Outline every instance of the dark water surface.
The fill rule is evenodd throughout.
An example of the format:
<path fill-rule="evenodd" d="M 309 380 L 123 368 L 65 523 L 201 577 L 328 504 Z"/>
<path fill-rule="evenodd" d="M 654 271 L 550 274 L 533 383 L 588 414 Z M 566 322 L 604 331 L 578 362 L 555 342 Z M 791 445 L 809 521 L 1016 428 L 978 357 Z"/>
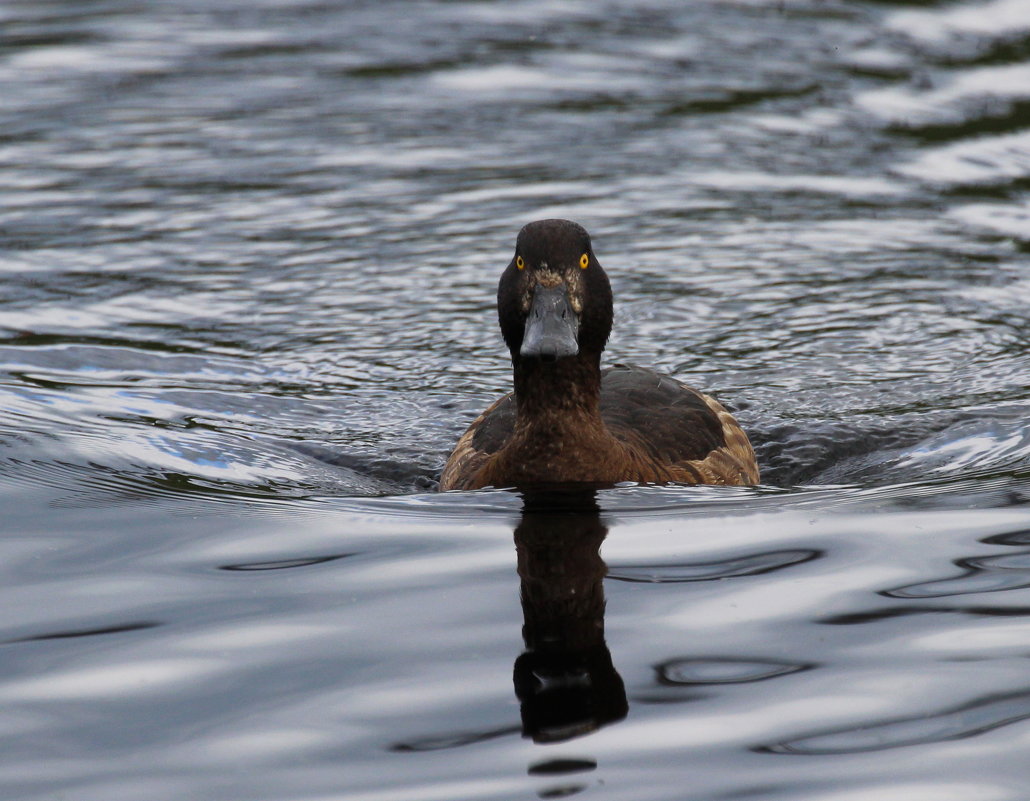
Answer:
<path fill-rule="evenodd" d="M 0 4 L 0 789 L 3 799 L 270 801 L 459 801 L 545 798 L 1022 801 L 1030 774 L 1030 8 L 1026 0 L 931 2 L 461 2 L 11 1 Z M 655 366 L 712 392 L 734 409 L 754 438 L 767 486 L 755 489 L 621 487 L 586 496 L 524 497 L 505 491 L 435 494 L 435 477 L 457 435 L 510 381 L 492 304 L 497 279 L 523 222 L 565 216 L 586 225 L 616 290 L 616 323 L 609 359 Z"/>

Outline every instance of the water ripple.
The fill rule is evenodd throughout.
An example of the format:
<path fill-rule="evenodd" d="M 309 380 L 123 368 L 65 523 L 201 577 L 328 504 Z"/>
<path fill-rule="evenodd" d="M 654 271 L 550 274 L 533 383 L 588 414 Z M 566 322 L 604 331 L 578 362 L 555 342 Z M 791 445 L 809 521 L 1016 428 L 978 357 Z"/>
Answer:
<path fill-rule="evenodd" d="M 821 756 L 866 753 L 903 747 L 971 738 L 999 728 L 1030 719 L 1030 692 L 1020 692 L 1004 695 L 992 695 L 946 711 L 883 722 L 871 722 L 830 732 L 815 734 L 768 746 L 756 747 L 757 751 L 770 753 Z"/>
<path fill-rule="evenodd" d="M 953 578 L 922 582 L 882 591 L 884 596 L 905 599 L 950 597 L 971 594 L 1008 591 L 1030 587 L 1030 551 L 1020 553 L 964 558 L 955 561 L 956 566 L 963 569 L 963 573 Z"/>
<path fill-rule="evenodd" d="M 756 682 L 788 675 L 816 667 L 811 664 L 782 662 L 769 660 L 756 660 L 733 658 L 697 658 L 685 657 L 667 661 L 655 667 L 659 682 L 670 686 L 711 685 L 718 685 Z"/>
<path fill-rule="evenodd" d="M 823 557 L 824 552 L 813 549 L 797 549 L 762 552 L 709 562 L 651 565 L 609 565 L 608 577 L 620 581 L 639 583 L 678 583 L 710 581 L 766 574 Z"/>

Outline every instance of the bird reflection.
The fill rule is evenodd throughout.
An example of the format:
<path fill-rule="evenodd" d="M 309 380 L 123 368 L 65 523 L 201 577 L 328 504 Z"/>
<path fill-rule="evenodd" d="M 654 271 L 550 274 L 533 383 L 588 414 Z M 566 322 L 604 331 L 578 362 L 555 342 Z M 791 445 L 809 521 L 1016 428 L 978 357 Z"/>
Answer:
<path fill-rule="evenodd" d="M 607 533 L 593 490 L 529 492 L 524 497 L 522 519 L 514 533 L 524 617 L 523 636 L 527 650 L 514 662 L 514 686 L 521 705 L 523 735 L 539 743 L 558 742 L 581 736 L 626 717 L 628 706 L 623 681 L 615 669 L 604 636 L 604 594 L 602 581 L 608 570 L 598 551 Z"/>

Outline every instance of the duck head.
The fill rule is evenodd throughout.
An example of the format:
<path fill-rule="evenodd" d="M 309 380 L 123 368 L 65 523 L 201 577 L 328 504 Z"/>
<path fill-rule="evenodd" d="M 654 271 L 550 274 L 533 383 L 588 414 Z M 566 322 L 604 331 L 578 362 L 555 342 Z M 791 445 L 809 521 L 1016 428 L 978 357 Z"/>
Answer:
<path fill-rule="evenodd" d="M 612 322 L 612 294 L 607 276 L 593 253 L 589 234 L 583 227 L 571 221 L 553 219 L 528 223 L 519 233 L 513 258 L 502 275 L 498 289 L 498 313 L 502 333 L 516 365 L 530 360 L 546 363 L 583 355 L 599 358 L 610 334 Z"/>

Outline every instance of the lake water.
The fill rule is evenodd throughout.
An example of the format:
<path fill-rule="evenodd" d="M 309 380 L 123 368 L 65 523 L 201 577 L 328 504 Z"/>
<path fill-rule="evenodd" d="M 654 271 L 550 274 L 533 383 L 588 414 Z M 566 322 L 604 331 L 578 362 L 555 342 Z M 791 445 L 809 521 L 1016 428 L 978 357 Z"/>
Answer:
<path fill-rule="evenodd" d="M 266 801 L 483 801 L 570 797 L 611 800 L 1023 801 L 1030 772 L 1030 5 L 1025 0 L 497 2 L 8 0 L 0 6 L 0 789 L 3 799 Z M 436 494 L 435 478 L 457 436 L 511 381 L 494 313 L 495 284 L 524 222 L 554 215 L 582 222 L 614 284 L 617 319 L 607 358 L 659 368 L 718 396 L 751 432 L 763 471 L 763 488 L 622 487 L 586 495 L 524 497 L 509 491 Z"/>

